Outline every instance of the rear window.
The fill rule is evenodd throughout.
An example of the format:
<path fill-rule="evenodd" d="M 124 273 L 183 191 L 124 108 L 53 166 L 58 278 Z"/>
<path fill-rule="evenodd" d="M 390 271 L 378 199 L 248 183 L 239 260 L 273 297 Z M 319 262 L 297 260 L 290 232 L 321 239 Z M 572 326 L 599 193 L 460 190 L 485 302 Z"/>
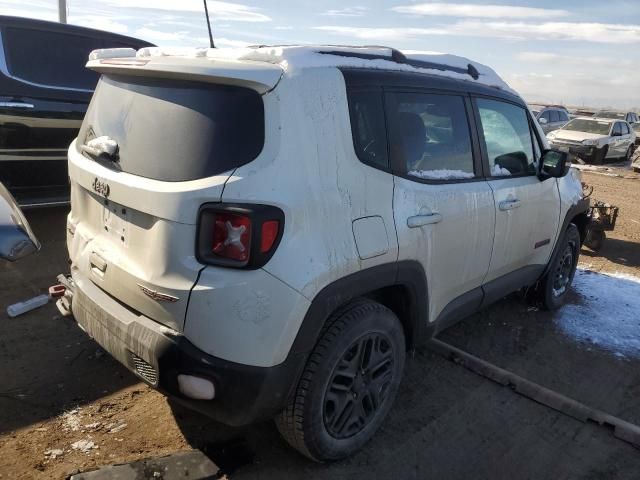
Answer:
<path fill-rule="evenodd" d="M 350 91 L 348 95 L 354 145 L 358 158 L 364 163 L 380 169 L 388 169 L 386 133 L 382 91 Z"/>
<path fill-rule="evenodd" d="M 147 79 L 140 77 L 102 76 L 90 104 L 78 137 L 78 148 L 93 137 L 108 136 L 118 143 L 118 161 L 113 163 L 114 168 L 136 175 L 164 181 L 185 181 L 208 177 L 234 169 L 255 159 L 263 149 L 265 134 L 264 108 L 261 96 L 256 92 L 246 88 L 173 80 Z"/>
<path fill-rule="evenodd" d="M 604 135 L 608 135 L 611 128 L 610 122 L 594 120 L 584 119 L 573 119 L 561 129 L 563 130 L 576 131 L 595 134 Z"/>

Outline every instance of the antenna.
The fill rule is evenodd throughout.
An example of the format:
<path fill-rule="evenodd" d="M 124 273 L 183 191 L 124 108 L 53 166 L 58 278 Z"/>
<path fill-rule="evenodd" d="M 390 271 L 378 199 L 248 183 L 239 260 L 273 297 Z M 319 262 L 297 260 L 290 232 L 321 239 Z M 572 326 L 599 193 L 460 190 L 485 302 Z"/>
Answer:
<path fill-rule="evenodd" d="M 209 38 L 210 42 L 210 46 L 211 48 L 215 48 L 210 21 L 207 4 L 207 0 L 203 0 L 204 6 L 207 25 Z"/>
<path fill-rule="evenodd" d="M 67 23 L 67 4 L 66 0 L 59 0 L 58 3 L 58 8 L 59 22 L 65 24 Z"/>

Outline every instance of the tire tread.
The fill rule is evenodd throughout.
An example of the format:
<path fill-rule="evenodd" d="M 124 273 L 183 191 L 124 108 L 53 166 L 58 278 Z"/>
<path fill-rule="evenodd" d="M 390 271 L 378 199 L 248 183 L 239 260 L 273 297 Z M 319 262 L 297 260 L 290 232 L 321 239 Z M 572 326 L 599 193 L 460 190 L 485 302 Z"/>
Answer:
<path fill-rule="evenodd" d="M 328 318 L 319 335 L 319 339 L 308 359 L 292 400 L 282 412 L 276 416 L 275 421 L 277 428 L 285 440 L 294 448 L 309 458 L 315 461 L 323 461 L 310 451 L 309 445 L 315 443 L 305 431 L 303 424 L 305 402 L 310 394 L 310 385 L 316 373 L 332 344 L 349 325 L 360 317 L 378 311 L 388 311 L 392 313 L 388 308 L 376 302 L 366 299 L 359 299 L 336 311 Z"/>

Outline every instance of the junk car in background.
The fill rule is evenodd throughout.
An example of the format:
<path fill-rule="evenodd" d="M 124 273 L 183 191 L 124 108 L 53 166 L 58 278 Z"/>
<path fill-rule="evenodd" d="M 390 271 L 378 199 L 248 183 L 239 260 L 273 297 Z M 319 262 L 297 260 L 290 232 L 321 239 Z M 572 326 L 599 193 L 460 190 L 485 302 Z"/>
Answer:
<path fill-rule="evenodd" d="M 0 16 L 0 179 L 23 207 L 61 204 L 69 201 L 69 184 L 67 170 L 67 148 L 76 136 L 99 76 L 85 67 L 88 55 L 92 50 L 104 48 L 139 48 L 152 45 L 145 41 L 112 33 L 65 24 L 8 16 Z"/>

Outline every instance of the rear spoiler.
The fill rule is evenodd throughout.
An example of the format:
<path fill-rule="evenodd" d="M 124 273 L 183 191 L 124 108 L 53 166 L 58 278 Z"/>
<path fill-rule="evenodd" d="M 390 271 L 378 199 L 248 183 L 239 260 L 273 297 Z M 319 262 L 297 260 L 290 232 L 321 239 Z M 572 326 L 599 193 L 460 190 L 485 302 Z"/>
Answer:
<path fill-rule="evenodd" d="M 280 66 L 268 63 L 243 60 L 215 59 L 204 57 L 170 56 L 137 57 L 127 52 L 122 52 L 123 56 L 114 58 L 108 51 L 93 51 L 85 67 L 100 73 L 160 78 L 189 80 L 210 83 L 248 87 L 262 94 L 267 92 L 276 86 L 283 74 L 283 70 Z"/>

